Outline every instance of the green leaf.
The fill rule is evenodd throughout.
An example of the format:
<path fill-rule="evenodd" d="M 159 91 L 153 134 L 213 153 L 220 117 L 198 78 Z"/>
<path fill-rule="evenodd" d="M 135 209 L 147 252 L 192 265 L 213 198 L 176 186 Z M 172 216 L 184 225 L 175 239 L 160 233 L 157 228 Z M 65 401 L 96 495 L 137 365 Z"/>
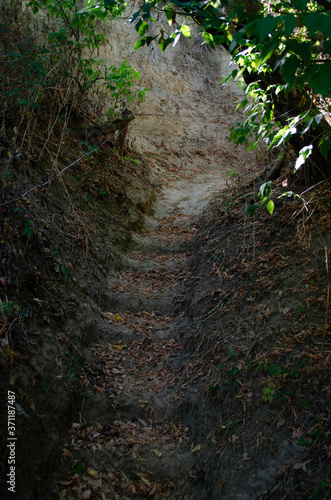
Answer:
<path fill-rule="evenodd" d="M 104 0 L 104 7 L 107 9 L 112 7 L 116 5 L 117 3 L 117 1 L 115 0 Z"/>
<path fill-rule="evenodd" d="M 321 31 L 325 36 L 325 38 L 330 38 L 331 14 L 330 10 L 325 12 L 320 12 L 310 13 L 303 17 L 303 21 L 304 25 L 308 28 L 310 36 L 314 35 L 317 31 Z"/>
<path fill-rule="evenodd" d="M 220 83 L 222 84 L 228 82 L 226 81 L 231 81 L 233 79 L 238 75 L 239 71 L 239 69 L 236 69 L 232 71 L 232 73 L 228 76 L 223 76 Z M 240 105 L 239 103 L 238 108 Z"/>
<path fill-rule="evenodd" d="M 171 36 L 166 39 L 162 41 L 162 37 L 159 38 L 158 43 L 159 46 L 162 51 L 166 51 L 164 50 L 168 47 L 167 46 L 171 44 L 173 40 L 173 37 Z"/>
<path fill-rule="evenodd" d="M 73 465 L 72 467 L 76 472 L 79 477 L 82 477 L 84 473 L 84 469 L 82 464 L 78 459 Z"/>
<path fill-rule="evenodd" d="M 183 35 L 188 38 L 191 38 L 191 31 L 189 26 L 187 25 L 182 25 L 180 29 Z"/>
<path fill-rule="evenodd" d="M 309 31 L 309 35 L 313 34 L 316 32 L 317 28 L 317 23 L 319 14 L 317 13 L 309 13 L 303 17 L 303 25 L 307 27 Z"/>
<path fill-rule="evenodd" d="M 331 92 L 331 64 L 322 63 L 320 64 L 316 64 L 316 71 L 314 76 L 308 80 L 308 83 L 315 93 L 322 94 L 320 95 L 325 96 Z"/>
<path fill-rule="evenodd" d="M 174 13 L 175 12 L 171 9 L 167 8 L 167 10 L 165 12 L 169 25 L 171 25 L 173 21 Z"/>
<path fill-rule="evenodd" d="M 212 38 L 214 38 L 214 43 L 215 45 L 219 45 L 223 44 L 226 39 L 225 36 L 221 35 L 216 35 Z"/>
<path fill-rule="evenodd" d="M 144 10 L 144 14 L 142 15 L 142 19 L 150 20 L 155 21 L 151 16 L 151 5 L 147 4 L 145 4 L 142 7 L 143 12 Z"/>
<path fill-rule="evenodd" d="M 207 32 L 203 32 L 202 35 L 208 44 L 213 48 L 215 48 L 213 35 Z"/>
<path fill-rule="evenodd" d="M 157 38 L 158 35 L 157 35 L 153 37 L 151 36 L 147 36 L 146 39 L 146 43 L 148 47 L 152 41 Z"/>
<path fill-rule="evenodd" d="M 258 22 L 259 21 L 255 19 L 255 20 L 248 24 L 247 27 L 246 32 L 248 37 L 251 38 L 255 34 L 257 30 L 256 31 L 256 26 Z"/>
<path fill-rule="evenodd" d="M 306 126 L 305 127 L 302 131 L 300 135 L 303 136 L 309 129 L 314 119 L 314 117 L 310 118 L 306 123 Z"/>
<path fill-rule="evenodd" d="M 274 53 L 278 48 L 279 47 L 278 43 L 274 42 L 272 43 L 266 44 L 266 46 L 262 52 L 260 57 L 256 64 L 257 64 L 258 67 L 264 64 Z"/>
<path fill-rule="evenodd" d="M 300 60 L 297 56 L 292 54 L 288 57 L 285 60 L 281 66 L 280 71 L 284 78 L 284 79 L 289 86 L 292 86 L 295 78 L 296 73 L 301 64 Z"/>
<path fill-rule="evenodd" d="M 140 36 L 144 36 L 146 32 L 149 28 L 149 24 L 146 22 L 141 22 L 141 23 L 138 28 L 136 28 L 138 33 Z"/>
<path fill-rule="evenodd" d="M 246 33 L 246 27 L 244 27 L 233 34 L 232 39 L 232 41 L 230 45 L 229 50 L 230 53 L 234 50 L 237 45 L 244 41 L 244 40 Z"/>
<path fill-rule="evenodd" d="M 325 40 L 324 43 L 324 53 L 326 53 L 330 55 L 331 55 L 331 41 L 329 40 Z"/>
<path fill-rule="evenodd" d="M 321 140 L 319 144 L 319 148 L 321 153 L 324 157 L 326 159 L 328 158 L 328 154 L 331 148 L 331 142 L 329 137 L 327 136 Z"/>
<path fill-rule="evenodd" d="M 315 130 L 317 126 L 318 126 L 320 122 L 323 118 L 323 114 L 321 113 L 320 113 L 314 117 L 313 120 L 313 129 Z"/>
<path fill-rule="evenodd" d="M 270 201 L 268 202 L 266 207 L 269 213 L 272 214 L 273 214 L 274 208 L 274 202 L 272 200 L 268 200 Z"/>
<path fill-rule="evenodd" d="M 263 42 L 268 35 L 273 33 L 274 31 L 277 27 L 280 17 L 281 16 L 274 16 L 270 15 L 258 20 L 255 25 L 255 31 L 257 35 L 259 41 Z"/>
<path fill-rule="evenodd" d="M 282 16 L 284 20 L 284 34 L 287 39 L 295 29 L 296 27 L 296 18 L 294 14 L 287 13 L 285 16 Z"/>
<path fill-rule="evenodd" d="M 260 205 L 259 203 L 255 203 L 255 204 L 250 205 L 247 210 L 245 214 L 243 215 L 245 216 L 250 214 L 251 216 L 255 216 L 254 215 L 257 209 Z"/>
<path fill-rule="evenodd" d="M 146 41 L 147 40 L 143 38 L 143 39 L 138 40 L 135 45 L 134 44 L 133 50 L 135 50 L 145 45 Z"/>
<path fill-rule="evenodd" d="M 296 133 L 297 133 L 297 128 L 295 127 L 290 127 L 286 126 L 282 129 L 274 136 L 272 141 L 270 147 L 277 147 L 281 145 L 284 142 L 290 139 L 290 137 Z"/>
<path fill-rule="evenodd" d="M 307 5 L 309 2 L 309 0 L 293 0 L 292 3 L 294 8 L 296 7 L 300 10 L 304 11 L 305 10 Z"/>
<path fill-rule="evenodd" d="M 312 152 L 313 147 L 314 146 L 310 145 L 302 148 L 299 153 L 299 156 L 296 161 L 294 171 L 297 171 L 305 162 Z"/>
<path fill-rule="evenodd" d="M 139 17 L 141 13 L 139 9 L 129 20 L 130 20 L 130 24 L 131 23 L 135 22 L 138 17 Z"/>
<path fill-rule="evenodd" d="M 267 197 L 269 197 L 271 193 L 271 187 L 272 181 L 268 181 L 268 182 L 262 184 L 259 191 L 258 197 L 261 198 L 264 196 Z"/>
<path fill-rule="evenodd" d="M 267 197 L 264 197 L 260 203 L 259 204 L 259 205 L 261 208 L 268 199 Z"/>
<path fill-rule="evenodd" d="M 295 54 L 308 63 L 311 59 L 311 42 L 299 40 L 297 39 L 291 39 L 286 42 L 286 48 L 288 52 L 291 52 Z"/>

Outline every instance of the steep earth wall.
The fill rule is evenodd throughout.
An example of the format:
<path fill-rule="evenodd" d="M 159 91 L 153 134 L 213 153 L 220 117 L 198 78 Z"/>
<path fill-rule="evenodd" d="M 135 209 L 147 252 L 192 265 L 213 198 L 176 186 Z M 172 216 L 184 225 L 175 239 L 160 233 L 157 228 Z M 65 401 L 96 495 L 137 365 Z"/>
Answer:
<path fill-rule="evenodd" d="M 162 53 L 155 39 L 150 46 L 131 51 L 139 37 L 129 19 L 130 15 L 136 10 L 132 5 L 129 13 L 121 20 L 113 21 L 107 34 L 108 42 L 100 56 L 112 64 L 119 64 L 125 59 L 140 72 L 139 85 L 148 89 L 144 103 L 133 107 L 129 104 L 137 118 L 130 126 L 129 137 L 129 144 L 140 151 L 165 152 L 173 165 L 180 167 L 189 163 L 191 167 L 210 169 L 217 167 L 222 173 L 222 179 L 218 179 L 222 183 L 232 170 L 255 161 L 255 153 L 249 155 L 242 148 L 235 149 L 232 143 L 228 143 L 229 127 L 243 117 L 241 112 L 235 112 L 235 102 L 243 94 L 235 81 L 221 85 L 221 79 L 233 71 L 234 67 L 227 52 L 221 46 L 214 51 L 207 45 L 195 26 L 191 26 L 191 40 L 182 36 L 175 47 L 170 46 Z M 175 27 L 169 28 L 168 23 L 161 17 L 151 31 L 151 35 L 156 35 L 161 27 L 168 31 L 174 31 Z"/>

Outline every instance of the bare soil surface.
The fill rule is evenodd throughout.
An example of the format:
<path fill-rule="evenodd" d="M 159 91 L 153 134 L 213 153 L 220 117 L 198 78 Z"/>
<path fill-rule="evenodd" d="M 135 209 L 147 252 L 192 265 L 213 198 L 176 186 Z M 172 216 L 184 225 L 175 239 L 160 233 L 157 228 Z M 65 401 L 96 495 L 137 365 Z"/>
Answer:
<path fill-rule="evenodd" d="M 224 185 L 224 179 L 216 172 L 201 172 L 190 182 L 181 178 L 194 173 L 188 169 L 180 171 L 180 175 L 163 169 L 162 178 L 166 185 L 159 194 L 152 215 L 145 218 L 144 228 L 132 237 L 131 248 L 122 261 L 122 271 L 109 279 L 101 299 L 101 306 L 95 313 L 98 318 L 98 338 L 95 345 L 83 351 L 84 363 L 82 378 L 85 390 L 78 422 L 74 422 L 69 432 L 69 441 L 63 445 L 63 455 L 75 463 L 69 481 L 60 481 L 65 487 L 60 493 L 61 498 L 161 498 L 182 498 L 180 491 L 183 483 L 180 476 L 189 474 L 196 460 L 190 426 L 173 418 L 173 398 L 177 396 L 174 391 L 180 379 L 179 361 L 182 357 L 183 346 L 178 340 L 178 330 L 182 315 L 179 299 L 183 292 L 189 277 L 187 244 L 197 230 L 195 223 L 217 189 Z"/>
<path fill-rule="evenodd" d="M 1 321 L 1 376 L 4 401 L 9 390 L 16 393 L 17 449 L 17 490 L 19 499 L 159 499 L 188 500 L 273 498 L 328 498 L 330 441 L 330 343 L 330 287 L 329 274 L 330 180 L 307 189 L 300 177 L 293 177 L 293 159 L 289 151 L 283 176 L 273 184 L 274 216 L 260 207 L 252 218 L 244 215 L 256 198 L 265 172 L 255 164 L 229 186 L 225 183 L 223 166 L 210 168 L 208 162 L 190 164 L 186 151 L 178 164 L 162 150 L 141 154 L 129 149 L 127 157 L 120 158 L 110 146 L 82 162 L 59 182 L 36 191 L 16 205 L 3 208 L 1 285 L 10 293 Z M 2 203 L 28 183 L 38 183 L 43 170 L 19 157 L 10 182 L 1 184 Z M 59 159 L 63 165 L 68 164 L 68 155 L 81 156 L 81 147 L 73 135 Z M 301 198 L 278 198 L 290 186 Z M 6 483 L 2 481 L 3 498 L 10 498 Z M 7 429 L 0 436 L 5 449 Z M 2 425 L 7 423 L 7 413 L 3 411 Z M 7 464 L 4 460 L 1 471 L 4 478 Z M 42 140 L 34 146 L 38 155 Z"/>
<path fill-rule="evenodd" d="M 327 231 L 330 214 L 324 203 L 315 204 L 314 213 L 306 213 L 302 206 L 279 203 L 276 217 L 260 211 L 252 220 L 243 217 L 251 198 L 256 196 L 254 180 L 233 187 L 214 199 L 212 206 L 201 216 L 214 190 L 221 188 L 223 182 L 217 175 L 206 172 L 185 183 L 173 173 L 166 176 L 166 186 L 157 199 L 154 215 L 145 218 L 145 226 L 133 239 L 131 249 L 124 258 L 122 270 L 107 282 L 97 314 L 97 340 L 82 352 L 84 361 L 80 376 L 85 388 L 77 418 L 71 425 L 62 448 L 63 470 L 68 462 L 71 468 L 57 480 L 59 498 L 178 499 L 328 498 L 329 423 L 328 344 L 329 277 L 325 262 L 329 241 Z M 321 192 L 315 193 L 316 201 L 329 191 L 325 184 Z"/>

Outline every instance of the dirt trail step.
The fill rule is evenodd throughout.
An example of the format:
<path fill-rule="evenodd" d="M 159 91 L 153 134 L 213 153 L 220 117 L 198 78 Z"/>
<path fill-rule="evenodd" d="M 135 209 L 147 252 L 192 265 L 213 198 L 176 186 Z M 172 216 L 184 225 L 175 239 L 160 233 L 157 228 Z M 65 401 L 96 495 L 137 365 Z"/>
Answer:
<path fill-rule="evenodd" d="M 178 368 L 182 354 L 178 331 L 179 318 L 176 301 L 188 278 L 186 243 L 195 233 L 194 219 L 210 199 L 215 177 L 208 174 L 204 182 L 201 176 L 194 182 L 174 181 L 166 186 L 156 205 L 155 216 L 146 218 L 144 230 L 133 236 L 131 251 L 123 258 L 123 270 L 116 276 L 110 278 L 101 299 L 98 314 L 102 317 L 98 340 L 93 346 L 85 349 L 85 360 L 82 378 L 86 389 L 78 422 L 73 423 L 63 452 L 76 464 L 62 490 L 62 498 L 102 498 L 109 499 L 152 498 L 190 499 L 180 495 L 183 478 L 188 477 L 195 462 L 195 443 L 191 440 L 189 427 L 179 419 L 174 420 L 172 406 L 180 386 Z"/>
<path fill-rule="evenodd" d="M 127 269 L 109 280 L 108 288 L 103 298 L 101 313 L 105 326 L 97 344 L 92 348 L 86 349 L 83 378 L 86 390 L 79 421 L 74 423 L 70 431 L 70 439 L 64 448 L 64 454 L 70 454 L 77 462 L 67 487 L 61 491 L 63 498 L 142 498 L 161 498 L 164 494 L 169 498 L 181 498 L 179 493 L 181 473 L 190 469 L 194 463 L 193 447 L 189 435 L 189 428 L 182 423 L 170 420 L 168 407 L 178 380 L 173 361 L 180 355 L 182 347 L 176 339 L 177 333 L 175 306 L 175 299 L 188 276 L 184 266 L 187 258 L 182 245 L 191 233 L 185 226 L 182 235 L 179 225 L 170 218 L 154 229 L 136 237 L 139 244 L 126 260 Z M 163 250 L 170 245 L 171 249 L 170 255 Z M 146 252 L 146 247 L 150 247 L 150 253 Z"/>

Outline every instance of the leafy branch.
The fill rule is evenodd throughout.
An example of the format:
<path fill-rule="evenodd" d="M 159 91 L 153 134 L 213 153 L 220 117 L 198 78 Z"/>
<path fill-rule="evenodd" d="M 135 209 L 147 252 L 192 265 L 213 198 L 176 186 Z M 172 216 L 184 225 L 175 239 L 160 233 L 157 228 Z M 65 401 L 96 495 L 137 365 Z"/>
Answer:
<path fill-rule="evenodd" d="M 239 105 L 247 114 L 245 120 L 232 126 L 230 138 L 236 142 L 245 144 L 250 148 L 256 148 L 258 141 L 263 140 L 271 149 L 289 141 L 299 155 L 299 164 L 309 148 L 311 159 L 315 164 L 319 164 L 325 177 L 331 173 L 330 153 L 331 149 L 331 126 L 327 119 L 330 115 L 331 81 L 331 41 L 330 37 L 331 11 L 328 2 L 297 0 L 279 3 L 259 0 L 255 2 L 223 0 L 217 3 L 197 1 L 146 0 L 130 19 L 141 38 L 136 44 L 135 48 L 150 44 L 155 38 L 162 51 L 170 45 L 175 46 L 182 35 L 189 38 L 191 33 L 187 21 L 183 22 L 178 13 L 193 19 L 197 24 L 204 39 L 212 48 L 222 45 L 228 50 L 237 66 L 229 78 L 244 79 L 244 98 Z M 154 22 L 153 9 L 163 10 L 172 32 L 166 33 L 162 27 L 158 36 L 148 36 L 149 22 Z"/>

